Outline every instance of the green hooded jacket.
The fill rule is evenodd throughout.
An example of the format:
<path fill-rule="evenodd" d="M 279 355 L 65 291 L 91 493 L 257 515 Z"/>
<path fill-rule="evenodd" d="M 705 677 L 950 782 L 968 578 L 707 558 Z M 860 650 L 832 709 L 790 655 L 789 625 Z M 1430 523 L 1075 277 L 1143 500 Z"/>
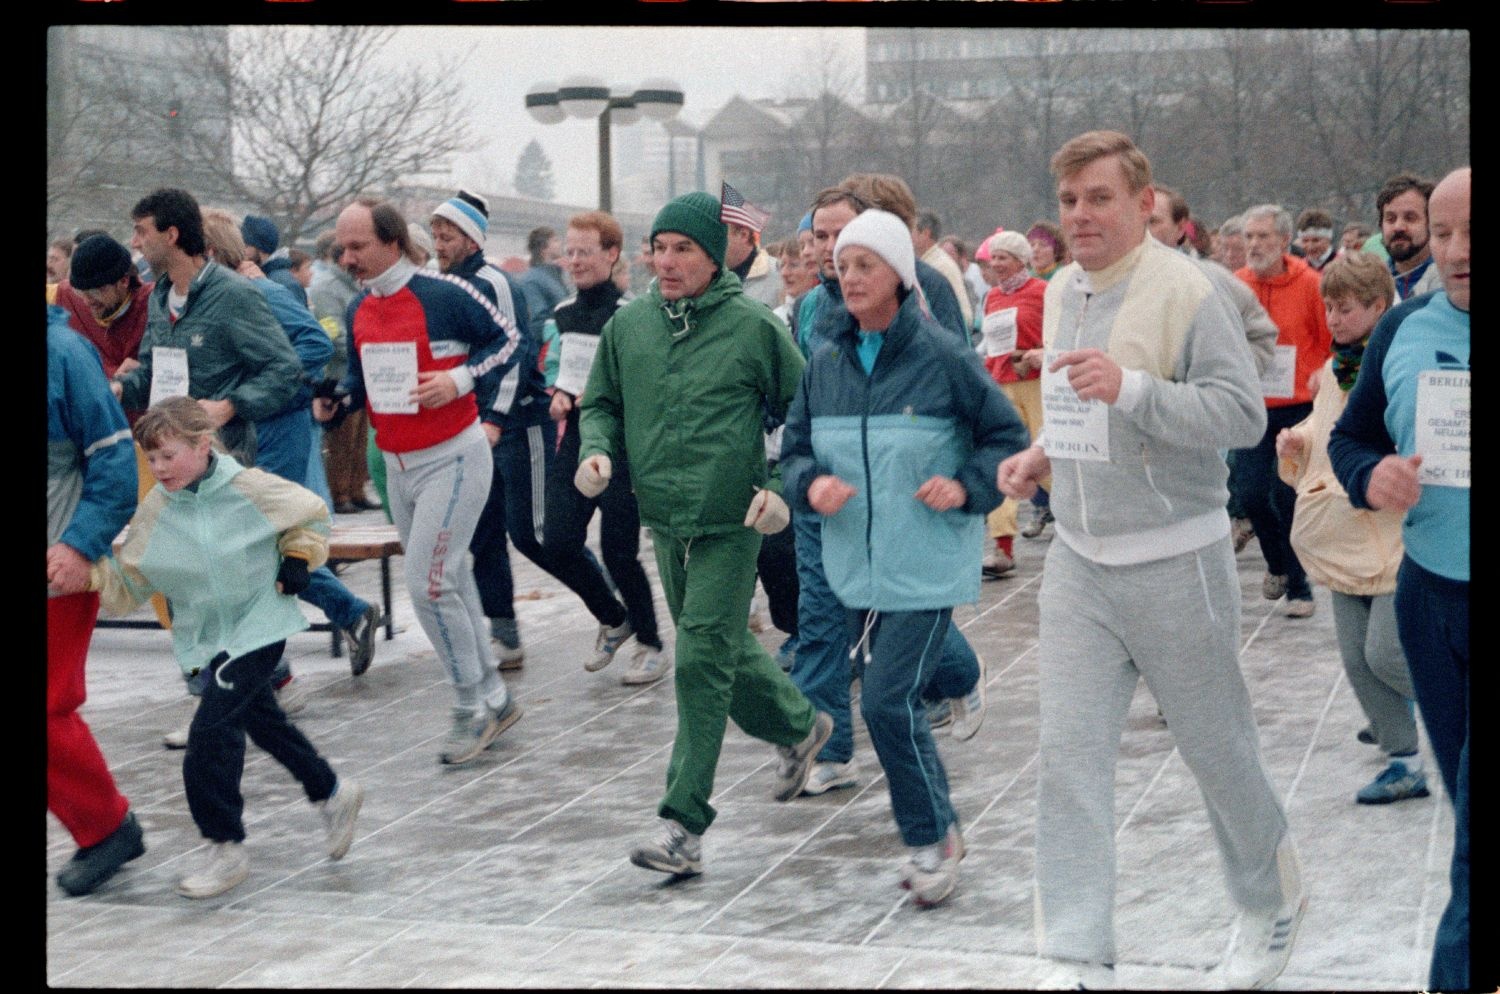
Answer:
<path fill-rule="evenodd" d="M 738 276 L 722 268 L 700 296 L 675 302 L 681 315 L 673 317 L 654 280 L 646 295 L 623 306 L 604 326 L 580 409 L 580 460 L 594 454 L 626 455 L 643 525 L 681 538 L 740 529 L 756 488 L 769 485 L 764 442 L 765 414 L 780 423 L 796 391 L 805 362 L 779 319 L 764 305 L 744 295 Z"/>

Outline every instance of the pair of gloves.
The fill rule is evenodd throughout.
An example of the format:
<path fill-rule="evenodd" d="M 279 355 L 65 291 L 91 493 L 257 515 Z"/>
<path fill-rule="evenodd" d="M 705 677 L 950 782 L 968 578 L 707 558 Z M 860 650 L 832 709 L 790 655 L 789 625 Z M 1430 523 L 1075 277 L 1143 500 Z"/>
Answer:
<path fill-rule="evenodd" d="M 790 521 L 789 509 L 780 495 L 768 489 L 758 488 L 751 501 L 743 524 L 762 534 L 774 534 L 786 528 Z M 575 475 L 574 483 L 577 489 L 587 497 L 595 498 L 607 488 L 612 472 L 612 464 L 608 455 L 594 454 L 581 461 Z"/>

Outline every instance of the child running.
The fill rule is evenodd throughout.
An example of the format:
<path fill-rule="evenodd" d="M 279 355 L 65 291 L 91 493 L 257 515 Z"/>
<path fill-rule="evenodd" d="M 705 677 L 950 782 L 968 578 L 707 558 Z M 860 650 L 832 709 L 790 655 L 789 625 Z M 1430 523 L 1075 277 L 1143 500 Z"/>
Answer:
<path fill-rule="evenodd" d="M 303 487 L 260 470 L 246 469 L 217 445 L 213 422 L 194 399 L 174 396 L 151 407 L 133 429 L 158 482 L 140 503 L 118 555 L 101 557 L 92 567 L 89 584 L 109 613 L 126 614 L 157 591 L 169 597 L 173 608 L 173 650 L 186 678 L 203 680 L 203 697 L 191 724 L 182 771 L 191 816 L 211 848 L 202 867 L 181 878 L 176 891 L 187 898 L 207 898 L 227 892 L 249 877 L 240 787 L 247 735 L 295 776 L 325 819 L 329 858 L 340 859 L 350 846 L 364 791 L 352 780 L 340 778 L 280 709 L 269 681 L 289 635 L 309 627 L 293 596 L 308 585 L 309 571 L 326 561 L 328 512 L 320 497 Z"/>

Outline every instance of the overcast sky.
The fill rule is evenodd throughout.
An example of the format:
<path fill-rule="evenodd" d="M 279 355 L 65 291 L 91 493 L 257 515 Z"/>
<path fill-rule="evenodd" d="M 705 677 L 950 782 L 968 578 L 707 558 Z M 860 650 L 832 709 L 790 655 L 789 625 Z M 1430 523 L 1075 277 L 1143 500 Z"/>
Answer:
<path fill-rule="evenodd" d="M 824 53 L 836 50 L 862 93 L 865 32 L 860 28 L 653 28 L 485 27 L 403 27 L 384 55 L 397 63 L 431 65 L 434 71 L 459 72 L 475 112 L 475 132 L 481 142 L 471 154 L 456 158 L 451 181 L 497 191 L 509 187 L 520 150 L 534 137 L 552 161 L 556 196 L 561 201 L 585 205 L 597 202 L 597 122 L 572 118 L 548 127 L 535 122 L 524 108 L 524 94 L 534 84 L 581 74 L 600 76 L 607 84 L 634 87 L 648 78 L 666 77 L 684 90 L 683 121 L 699 126 L 732 96 L 786 98 L 816 92 L 817 80 L 808 80 L 806 66 Z M 661 128 L 646 118 L 637 128 Z"/>

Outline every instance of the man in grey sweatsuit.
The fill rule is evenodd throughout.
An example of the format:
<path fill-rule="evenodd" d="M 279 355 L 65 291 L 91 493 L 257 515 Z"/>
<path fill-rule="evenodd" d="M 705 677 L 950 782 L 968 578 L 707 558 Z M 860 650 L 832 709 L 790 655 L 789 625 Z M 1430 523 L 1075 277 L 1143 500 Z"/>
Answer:
<path fill-rule="evenodd" d="M 1050 471 L 1057 540 L 1048 551 L 1039 602 L 1040 753 L 1036 867 L 1037 949 L 1052 962 L 1043 986 L 1114 987 L 1114 767 L 1125 719 L 1138 677 L 1144 677 L 1204 795 L 1232 897 L 1244 913 L 1238 940 L 1224 967 L 1225 981 L 1237 988 L 1265 986 L 1284 968 L 1305 901 L 1284 810 L 1265 772 L 1247 690 L 1238 665 L 1240 595 L 1225 504 L 1227 470 L 1219 449 L 1246 445 L 1263 432 L 1265 419 L 1256 368 L 1241 320 L 1199 267 L 1146 235 L 1153 201 L 1149 163 L 1126 135 L 1104 131 L 1078 135 L 1053 157 L 1061 217 L 1075 261 L 1049 282 L 1044 309 L 1044 428 L 1035 445 L 1000 464 L 997 483 L 1005 495 L 1025 500 Z M 1070 389 L 1071 411 L 1051 398 Z"/>

